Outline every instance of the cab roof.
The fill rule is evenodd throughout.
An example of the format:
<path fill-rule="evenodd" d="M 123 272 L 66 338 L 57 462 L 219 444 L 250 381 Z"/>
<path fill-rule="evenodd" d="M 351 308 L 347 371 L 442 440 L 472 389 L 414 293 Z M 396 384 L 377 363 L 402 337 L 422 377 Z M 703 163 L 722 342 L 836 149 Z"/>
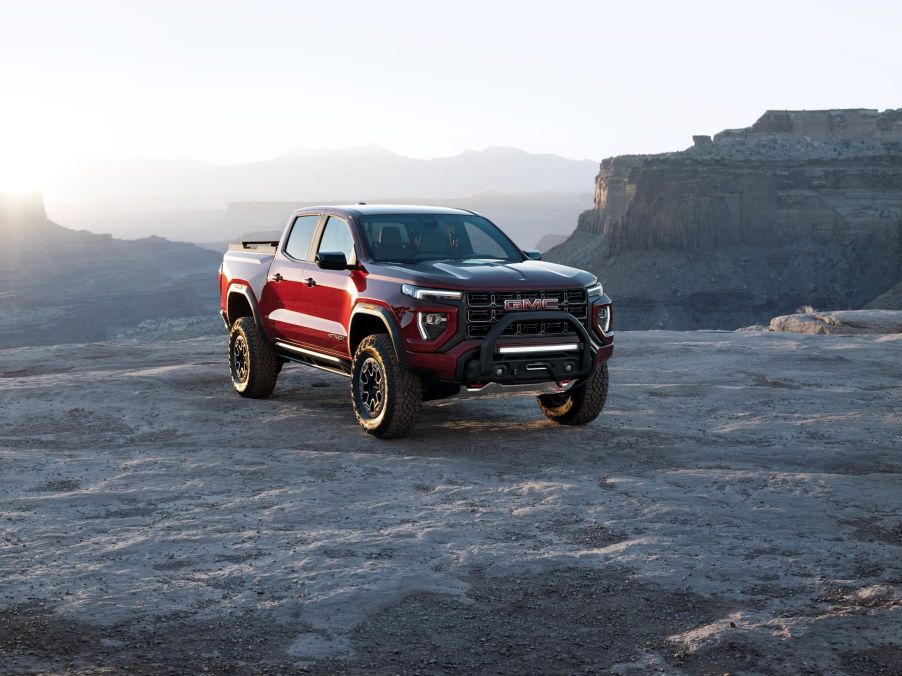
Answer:
<path fill-rule="evenodd" d="M 413 205 L 365 204 L 355 204 L 351 205 L 323 205 L 315 207 L 307 207 L 297 211 L 333 210 L 346 212 L 354 216 L 381 215 L 412 214 L 448 214 L 471 215 L 475 213 L 464 209 L 451 208 L 438 206 Z"/>

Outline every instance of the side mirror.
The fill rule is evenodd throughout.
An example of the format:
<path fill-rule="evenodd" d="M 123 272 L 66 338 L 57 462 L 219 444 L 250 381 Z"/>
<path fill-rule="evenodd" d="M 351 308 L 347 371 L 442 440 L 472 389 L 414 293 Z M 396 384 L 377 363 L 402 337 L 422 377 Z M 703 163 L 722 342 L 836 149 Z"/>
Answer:
<path fill-rule="evenodd" d="M 524 250 L 523 252 L 529 260 L 542 260 L 542 253 L 537 250 Z"/>
<path fill-rule="evenodd" d="M 316 254 L 315 263 L 319 268 L 329 270 L 346 270 L 349 266 L 344 252 L 320 252 Z"/>

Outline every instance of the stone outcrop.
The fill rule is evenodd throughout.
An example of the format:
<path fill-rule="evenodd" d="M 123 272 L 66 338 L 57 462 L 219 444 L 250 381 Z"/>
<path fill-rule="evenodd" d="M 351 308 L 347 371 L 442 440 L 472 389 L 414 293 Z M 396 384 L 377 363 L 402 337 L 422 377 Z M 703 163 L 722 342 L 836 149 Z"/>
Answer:
<path fill-rule="evenodd" d="M 0 194 L 0 348 L 33 345 L 95 341 L 110 338 L 146 320 L 166 317 L 215 316 L 218 303 L 215 278 L 221 256 L 195 245 L 173 242 L 157 237 L 128 241 L 82 231 L 70 230 L 48 220 L 40 194 L 16 195 Z"/>
<path fill-rule="evenodd" d="M 551 250 L 546 258 L 590 268 L 600 276 L 617 302 L 619 328 L 731 328 L 758 323 L 806 304 L 842 308 L 860 308 L 902 279 L 902 110 L 769 111 L 749 128 L 693 137 L 693 146 L 682 152 L 604 159 L 596 179 L 595 208 L 580 215 L 577 229 L 568 241 Z"/>
<path fill-rule="evenodd" d="M 893 334 L 902 333 L 902 311 L 888 310 L 851 310 L 845 311 L 820 312 L 816 311 L 775 317 L 770 321 L 769 330 L 777 332 L 789 332 L 809 334 L 844 335 L 854 335 L 864 333 Z"/>

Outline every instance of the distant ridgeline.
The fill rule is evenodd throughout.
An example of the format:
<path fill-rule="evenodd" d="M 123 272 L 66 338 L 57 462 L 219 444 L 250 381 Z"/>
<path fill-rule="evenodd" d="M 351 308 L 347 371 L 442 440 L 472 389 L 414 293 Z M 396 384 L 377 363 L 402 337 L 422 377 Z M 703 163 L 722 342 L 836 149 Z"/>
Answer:
<path fill-rule="evenodd" d="M 437 205 L 473 210 L 495 221 L 518 244 L 525 248 L 548 248 L 549 242 L 558 243 L 571 231 L 581 211 L 593 202 L 588 184 L 584 192 L 487 193 L 457 198 L 422 198 L 412 197 L 376 198 L 368 199 L 370 203 Z M 222 233 L 237 232 L 260 234 L 265 226 L 271 230 L 269 236 L 280 234 L 287 218 L 294 209 L 313 204 L 354 204 L 355 199 L 338 200 L 279 202 L 231 202 L 217 225 Z"/>
<path fill-rule="evenodd" d="M 616 304 L 616 324 L 623 329 L 668 328 L 732 328 L 759 323 L 807 304 L 823 309 L 862 308 L 882 294 L 883 305 L 900 296 L 885 293 L 902 280 L 902 110 L 856 110 L 768 111 L 750 128 L 724 131 L 714 136 L 694 136 L 694 145 L 685 151 L 655 155 L 621 156 L 603 160 L 595 184 L 595 208 L 581 214 L 575 234 L 549 252 L 546 258 L 591 269 L 599 275 Z"/>
<path fill-rule="evenodd" d="M 149 319 L 206 315 L 216 318 L 216 272 L 221 256 L 191 244 L 173 242 L 157 237 L 127 241 L 83 231 L 70 230 L 48 220 L 41 195 L 37 193 L 17 195 L 0 193 L 0 348 L 33 345 L 95 341 L 113 337 L 119 332 Z"/>

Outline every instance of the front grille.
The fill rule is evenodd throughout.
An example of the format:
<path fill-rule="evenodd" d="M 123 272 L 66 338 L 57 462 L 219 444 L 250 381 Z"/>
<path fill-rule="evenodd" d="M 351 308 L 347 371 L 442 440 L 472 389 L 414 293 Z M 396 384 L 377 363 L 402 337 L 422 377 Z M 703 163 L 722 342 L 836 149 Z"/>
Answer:
<path fill-rule="evenodd" d="M 588 301 L 585 289 L 570 289 L 557 291 L 485 292 L 475 292 L 466 294 L 466 330 L 468 338 L 481 338 L 486 336 L 494 324 L 507 314 L 521 312 L 517 310 L 504 310 L 504 301 L 509 300 L 517 300 L 558 299 L 558 310 L 570 313 L 582 324 L 588 328 Z M 538 322 L 529 319 L 527 314 L 523 320 L 514 322 L 506 328 L 502 335 L 507 336 L 565 336 L 576 334 L 570 322 L 558 320 Z"/>

